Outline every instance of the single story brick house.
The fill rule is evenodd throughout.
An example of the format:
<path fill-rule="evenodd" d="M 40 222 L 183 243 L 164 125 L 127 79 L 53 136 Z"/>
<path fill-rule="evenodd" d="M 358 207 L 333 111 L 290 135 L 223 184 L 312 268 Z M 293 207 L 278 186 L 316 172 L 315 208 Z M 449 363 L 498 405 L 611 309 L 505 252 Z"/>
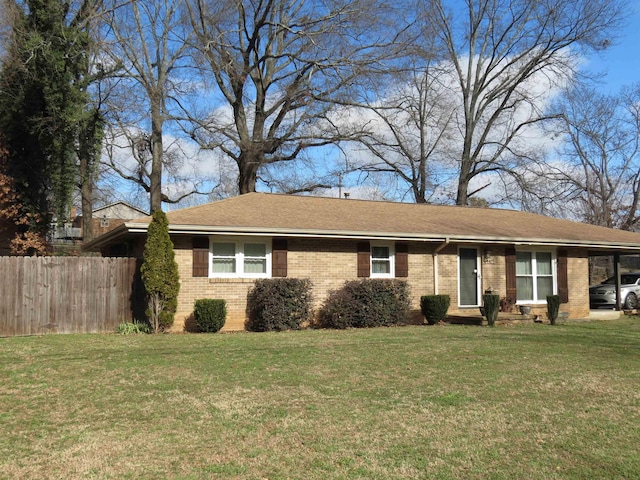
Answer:
<path fill-rule="evenodd" d="M 450 314 L 477 314 L 483 292 L 489 290 L 540 311 L 546 311 L 546 294 L 559 294 L 563 303 L 561 307 L 572 319 L 589 316 L 588 279 L 588 256 L 593 255 L 640 253 L 640 233 L 622 231 L 517 211 L 474 207 L 442 206 L 260 193 L 251 193 L 207 204 L 168 212 L 170 234 L 174 244 L 181 284 L 175 328 L 181 329 L 193 310 L 194 300 L 202 298 L 222 298 L 226 300 L 228 312 L 225 330 L 244 330 L 247 293 L 257 278 L 283 277 L 308 278 L 313 281 L 315 301 L 319 306 L 331 290 L 339 288 L 346 280 L 361 278 L 399 278 L 407 281 L 411 289 L 416 320 L 420 319 L 419 304 L 421 295 L 448 294 L 451 298 Z M 90 242 L 85 248 L 101 251 L 104 256 L 122 255 L 141 257 L 150 216 L 125 223 Z"/>

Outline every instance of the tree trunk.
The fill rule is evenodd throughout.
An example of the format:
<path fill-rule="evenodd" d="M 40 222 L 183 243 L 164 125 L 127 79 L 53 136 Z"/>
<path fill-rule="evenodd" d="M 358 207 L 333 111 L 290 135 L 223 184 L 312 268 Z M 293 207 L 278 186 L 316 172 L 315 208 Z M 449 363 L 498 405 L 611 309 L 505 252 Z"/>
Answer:
<path fill-rule="evenodd" d="M 458 183 L 458 187 L 456 201 L 456 205 L 468 205 L 468 188 L 469 182 L 466 176 L 460 175 Z"/>
<path fill-rule="evenodd" d="M 93 208 L 92 204 L 93 196 L 93 183 L 92 176 L 88 168 L 86 159 L 81 159 L 80 162 L 81 184 L 81 206 L 83 242 L 88 242 L 92 240 L 94 236 L 92 212 Z"/>
<path fill-rule="evenodd" d="M 260 163 L 254 156 L 249 156 L 243 152 L 238 160 L 239 173 L 238 180 L 239 193 L 242 194 L 254 192 L 256 191 L 257 174 Z"/>
<path fill-rule="evenodd" d="M 150 182 L 150 214 L 157 210 L 161 210 L 162 204 L 162 183 L 163 139 L 163 131 L 162 109 L 152 103 L 151 113 L 152 117 L 151 142 L 152 166 L 149 178 Z"/>

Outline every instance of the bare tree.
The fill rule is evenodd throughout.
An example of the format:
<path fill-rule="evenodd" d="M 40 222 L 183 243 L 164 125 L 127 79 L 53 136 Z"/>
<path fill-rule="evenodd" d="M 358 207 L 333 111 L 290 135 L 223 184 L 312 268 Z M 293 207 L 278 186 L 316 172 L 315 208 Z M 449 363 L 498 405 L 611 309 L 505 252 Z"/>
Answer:
<path fill-rule="evenodd" d="M 566 142 L 560 153 L 566 164 L 557 170 L 555 176 L 558 182 L 568 190 L 572 204 L 584 221 L 598 225 L 629 230 L 635 228 L 640 220 L 640 84 L 632 88 L 626 88 L 618 95 L 613 96 L 600 93 L 589 87 L 580 87 L 571 91 L 560 104 L 563 114 L 561 126 Z"/>
<path fill-rule="evenodd" d="M 368 104 L 363 112 L 370 111 L 374 116 L 361 115 L 366 120 L 369 133 L 361 137 L 360 141 L 372 155 L 358 163 L 358 169 L 365 172 L 389 174 L 395 176 L 406 185 L 415 203 L 428 203 L 436 192 L 440 179 L 437 171 L 443 167 L 442 160 L 447 157 L 447 151 L 454 139 L 453 120 L 457 107 L 451 100 L 450 92 L 446 84 L 451 74 L 441 63 L 428 60 L 424 66 L 413 68 L 407 76 L 398 76 L 380 99 Z"/>
<path fill-rule="evenodd" d="M 392 57 L 399 51 L 398 36 L 401 30 L 396 25 L 402 18 L 400 5 L 388 5 L 370 0 L 334 0 L 323 2 L 315 0 L 261 0 L 251 1 L 229 0 L 193 0 L 190 4 L 190 14 L 198 50 L 197 63 L 207 66 L 202 77 L 216 86 L 220 95 L 212 101 L 210 110 L 191 116 L 191 134 L 205 148 L 220 149 L 236 162 L 239 172 L 238 185 L 240 193 L 255 191 L 258 174 L 264 166 L 282 162 L 291 163 L 313 149 L 357 137 L 361 132 L 354 128 L 345 128 L 336 121 L 341 112 L 334 107 L 351 99 L 362 89 L 365 75 L 383 69 L 383 61 Z"/>
<path fill-rule="evenodd" d="M 82 91 L 87 92 L 92 102 L 87 105 L 78 121 L 78 138 L 76 144 L 76 152 L 78 167 L 78 178 L 77 185 L 80 195 L 83 237 L 85 242 L 92 240 L 94 233 L 92 222 L 95 197 L 94 193 L 99 174 L 105 125 L 104 113 L 107 101 L 111 92 L 108 79 L 114 74 L 117 68 L 104 66 L 99 60 L 102 54 L 102 49 L 104 45 L 104 31 L 100 28 L 102 24 L 102 17 L 104 13 L 102 0 L 82 0 L 75 21 L 84 23 L 86 32 L 92 40 L 88 43 L 87 54 L 88 61 L 83 64 L 82 74 L 76 77 Z"/>
<path fill-rule="evenodd" d="M 106 143 L 102 162 L 110 173 L 115 173 L 118 178 L 131 182 L 134 191 L 143 192 L 148 197 L 152 190 L 153 169 L 154 161 L 152 135 L 133 126 L 124 129 L 119 125 L 108 125 Z M 220 183 L 212 185 L 213 178 L 200 178 L 197 172 L 197 162 L 193 158 L 196 153 L 187 151 L 187 146 L 184 139 L 172 137 L 170 142 L 167 141 L 167 135 L 163 135 L 162 168 L 162 174 L 167 180 L 160 195 L 161 202 L 169 204 L 176 204 L 193 195 L 209 195 Z"/>
<path fill-rule="evenodd" d="M 457 86 L 456 92 L 461 108 L 457 122 L 462 138 L 462 144 L 458 158 L 459 169 L 456 204 L 466 204 L 476 191 L 470 191 L 470 182 L 479 175 L 514 168 L 518 160 L 528 156 L 527 145 L 522 140 L 528 129 L 552 117 L 540 105 L 541 100 L 547 99 L 549 90 L 563 86 L 575 74 L 578 56 L 586 52 L 606 48 L 619 27 L 624 10 L 624 3 L 616 0 L 552 0 L 544 2 L 525 0 L 467 0 L 459 15 L 445 6 L 441 0 L 424 0 L 429 3 L 427 10 L 435 12 L 434 21 L 448 61 L 454 68 Z"/>
<path fill-rule="evenodd" d="M 119 85 L 120 92 L 119 102 L 113 97 L 110 120 L 120 131 L 119 135 L 127 136 L 134 151 L 141 148 L 150 155 L 150 168 L 147 168 L 147 158 L 142 161 L 138 158 L 140 167 L 136 176 L 123 174 L 124 178 L 136 182 L 149 193 L 151 212 L 160 209 L 163 201 L 168 201 L 169 197 L 163 194 L 162 185 L 164 157 L 166 150 L 163 144 L 167 123 L 172 117 L 170 103 L 187 93 L 189 83 L 181 70 L 188 66 L 187 52 L 190 30 L 184 23 L 185 3 L 181 0 L 163 0 L 133 1 L 111 0 L 106 21 L 113 41 L 108 50 L 112 62 L 122 66 Z M 143 141 L 137 142 L 140 128 L 150 132 Z"/>

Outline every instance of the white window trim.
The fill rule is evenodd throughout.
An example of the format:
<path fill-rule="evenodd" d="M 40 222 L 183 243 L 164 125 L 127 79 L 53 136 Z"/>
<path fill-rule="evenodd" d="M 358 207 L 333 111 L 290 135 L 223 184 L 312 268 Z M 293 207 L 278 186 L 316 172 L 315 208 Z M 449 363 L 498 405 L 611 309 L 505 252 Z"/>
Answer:
<path fill-rule="evenodd" d="M 395 249 L 393 243 L 379 242 L 370 242 L 370 278 L 395 278 Z M 388 274 L 382 273 L 374 273 L 373 264 L 374 259 L 373 254 L 373 247 L 387 247 L 389 250 L 389 265 L 390 269 Z"/>
<path fill-rule="evenodd" d="M 209 278 L 271 278 L 272 274 L 272 241 L 270 237 L 219 237 L 210 237 L 209 248 L 209 259 L 208 264 Z M 235 252 L 236 272 L 232 273 L 213 273 L 213 247 L 215 243 L 233 243 L 235 246 Z M 251 244 L 265 244 L 266 248 L 266 273 L 244 273 L 244 245 L 248 243 Z"/>
<path fill-rule="evenodd" d="M 557 277 L 557 250 L 540 248 L 517 248 L 515 252 L 532 253 L 532 264 L 534 261 L 534 255 L 538 253 L 551 253 L 552 288 L 553 294 L 558 294 Z M 546 299 L 541 299 L 517 300 L 517 304 L 540 305 L 547 305 Z M 537 288 L 537 264 L 534 270 L 533 265 L 532 266 L 532 272 L 533 282 L 534 297 L 538 297 Z M 518 277 L 516 272 L 516 282 Z M 535 261 L 537 263 L 537 255 Z"/>

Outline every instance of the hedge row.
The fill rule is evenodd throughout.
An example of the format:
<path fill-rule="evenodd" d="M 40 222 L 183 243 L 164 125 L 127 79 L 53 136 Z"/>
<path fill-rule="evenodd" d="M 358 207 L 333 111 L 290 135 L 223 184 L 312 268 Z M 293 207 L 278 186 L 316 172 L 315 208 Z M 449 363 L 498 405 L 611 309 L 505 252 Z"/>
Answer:
<path fill-rule="evenodd" d="M 342 288 L 331 292 L 319 312 L 317 322 L 311 326 L 322 328 L 335 328 L 339 329 L 393 325 L 404 323 L 410 307 L 409 289 L 406 282 L 398 280 L 363 279 L 344 283 Z M 312 282 L 307 279 L 278 278 L 258 280 L 252 290 L 247 295 L 247 318 L 246 328 L 251 331 L 280 331 L 300 328 L 306 323 L 311 324 L 313 311 Z"/>
<path fill-rule="evenodd" d="M 391 279 L 362 279 L 345 282 L 341 288 L 331 291 L 321 307 L 314 322 L 313 309 L 312 282 L 308 279 L 282 278 L 257 280 L 247 296 L 247 330 L 259 332 L 270 331 L 297 330 L 306 324 L 314 327 L 341 329 L 399 325 L 405 323 L 411 308 L 410 291 L 406 281 Z M 224 300 L 203 299 L 196 301 L 194 312 L 195 322 L 201 332 L 216 332 L 223 327 L 226 315 L 226 305 Z M 432 295 L 421 297 L 421 310 L 431 325 L 445 319 L 449 305 L 449 295 Z"/>

